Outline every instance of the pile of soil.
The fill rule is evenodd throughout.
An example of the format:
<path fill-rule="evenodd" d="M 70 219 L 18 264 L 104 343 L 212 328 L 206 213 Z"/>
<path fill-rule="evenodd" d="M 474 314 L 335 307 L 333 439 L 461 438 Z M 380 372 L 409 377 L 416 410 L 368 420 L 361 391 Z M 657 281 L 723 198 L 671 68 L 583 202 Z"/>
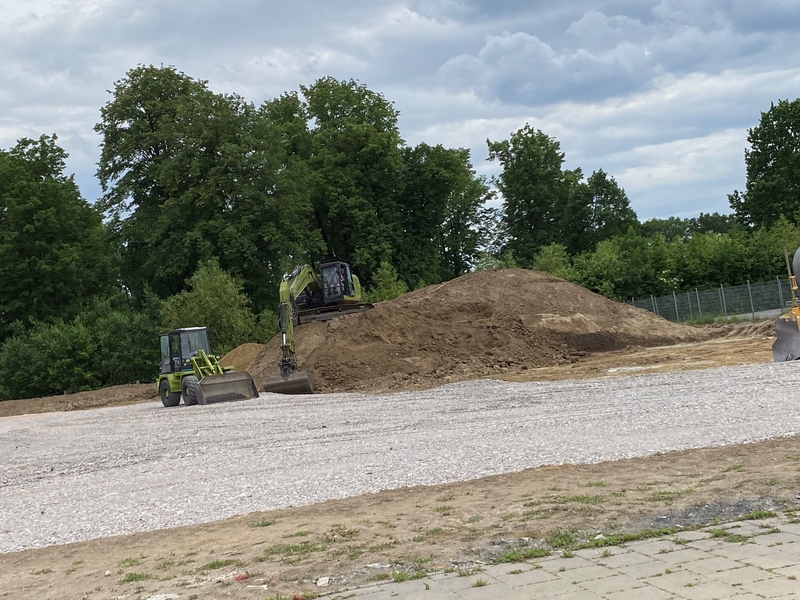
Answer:
<path fill-rule="evenodd" d="M 220 364 L 224 367 L 232 366 L 235 371 L 245 371 L 264 346 L 263 344 L 253 343 L 245 343 L 232 350 L 220 358 Z"/>
<path fill-rule="evenodd" d="M 90 409 L 113 405 L 116 406 L 148 401 L 154 401 L 158 399 L 158 391 L 155 382 L 146 384 L 137 384 L 121 385 L 70 394 L 64 394 L 41 398 L 10 400 L 0 402 L 0 417 L 49 412 Z"/>
<path fill-rule="evenodd" d="M 298 369 L 313 371 L 316 391 L 380 391 L 429 387 L 445 383 L 576 362 L 590 353 L 624 349 L 633 346 L 654 346 L 705 340 L 723 333 L 672 323 L 647 311 L 613 301 L 551 275 L 526 269 L 473 272 L 457 279 L 411 292 L 393 301 L 378 303 L 373 310 L 300 326 L 295 330 Z M 280 340 L 277 336 L 263 348 L 247 368 L 259 386 L 265 377 L 278 374 Z"/>

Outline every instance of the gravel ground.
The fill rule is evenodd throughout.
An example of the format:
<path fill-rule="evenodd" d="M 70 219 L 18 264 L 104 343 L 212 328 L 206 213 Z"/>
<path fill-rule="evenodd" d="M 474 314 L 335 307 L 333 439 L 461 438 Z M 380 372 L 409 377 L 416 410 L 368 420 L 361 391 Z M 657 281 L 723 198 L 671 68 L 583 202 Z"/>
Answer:
<path fill-rule="evenodd" d="M 797 400 L 800 364 L 786 363 L 602 379 L 532 383 L 468 381 L 427 391 L 374 396 L 346 394 L 307 396 L 262 395 L 258 400 L 166 410 L 158 402 L 69 413 L 56 413 L 0 418 L 0 553 L 217 520 L 238 514 L 306 504 L 398 487 L 446 483 L 548 464 L 587 463 L 649 455 L 658 452 L 747 442 L 800 433 L 800 411 Z"/>

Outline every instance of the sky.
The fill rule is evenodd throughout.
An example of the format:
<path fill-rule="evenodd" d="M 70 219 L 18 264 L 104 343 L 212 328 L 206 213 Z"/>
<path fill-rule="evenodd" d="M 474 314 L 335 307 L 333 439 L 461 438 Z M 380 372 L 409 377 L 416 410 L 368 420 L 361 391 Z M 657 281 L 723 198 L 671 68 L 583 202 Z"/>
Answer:
<path fill-rule="evenodd" d="M 92 130 L 115 82 L 138 64 L 171 65 L 193 78 L 206 80 L 213 92 L 238 94 L 257 104 L 325 76 L 355 80 L 384 95 L 400 111 L 399 132 L 409 146 L 422 142 L 470 149 L 476 172 L 490 177 L 499 174 L 499 164 L 487 161 L 486 140 L 499 141 L 528 124 L 559 140 L 567 168 L 580 167 L 586 175 L 601 168 L 623 185 L 640 219 L 695 216 L 701 212 L 730 212 L 726 194 L 744 187 L 747 132 L 774 101 L 800 97 L 800 0 L 541 0 L 532 3 L 507 0 L 283 0 L 0 0 L 0 148 L 11 148 L 19 138 L 55 133 L 71 157 L 67 164 L 87 200 L 94 202 L 102 193 L 95 176 L 101 138 Z"/>

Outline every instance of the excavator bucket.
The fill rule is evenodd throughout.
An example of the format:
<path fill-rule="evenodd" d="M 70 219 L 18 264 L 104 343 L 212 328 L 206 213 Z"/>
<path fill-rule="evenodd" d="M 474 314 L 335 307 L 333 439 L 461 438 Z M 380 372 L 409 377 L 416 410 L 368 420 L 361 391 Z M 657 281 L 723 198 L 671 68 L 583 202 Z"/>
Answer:
<path fill-rule="evenodd" d="M 264 382 L 263 391 L 267 392 L 285 394 L 309 394 L 313 393 L 313 377 L 311 372 L 307 371 L 296 371 L 285 377 L 279 375 L 266 378 Z"/>
<path fill-rule="evenodd" d="M 775 323 L 776 333 L 777 338 L 772 347 L 774 361 L 780 362 L 796 360 L 800 359 L 800 329 L 798 325 L 797 317 L 790 312 L 789 315 L 777 319 Z"/>
<path fill-rule="evenodd" d="M 204 405 L 210 403 L 234 400 L 257 398 L 260 394 L 251 376 L 245 372 L 228 372 L 223 374 L 206 376 L 196 385 L 196 393 L 198 404 Z"/>

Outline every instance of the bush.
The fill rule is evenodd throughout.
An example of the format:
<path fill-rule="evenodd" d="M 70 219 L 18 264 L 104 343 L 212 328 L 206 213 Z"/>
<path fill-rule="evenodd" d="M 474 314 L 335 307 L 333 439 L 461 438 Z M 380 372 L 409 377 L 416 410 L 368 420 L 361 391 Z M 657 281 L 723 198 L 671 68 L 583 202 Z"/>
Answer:
<path fill-rule="evenodd" d="M 391 300 L 407 292 L 409 287 L 402 281 L 398 280 L 398 275 L 396 269 L 387 261 L 383 261 L 373 277 L 373 284 L 364 294 L 364 299 L 369 302 L 377 302 Z"/>

